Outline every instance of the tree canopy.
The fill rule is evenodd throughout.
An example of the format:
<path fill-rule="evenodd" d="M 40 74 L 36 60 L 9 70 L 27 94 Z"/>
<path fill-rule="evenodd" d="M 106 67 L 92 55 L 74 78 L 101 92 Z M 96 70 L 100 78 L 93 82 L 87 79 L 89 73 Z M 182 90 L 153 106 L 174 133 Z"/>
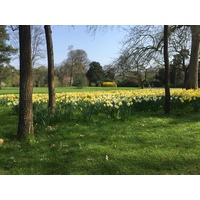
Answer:
<path fill-rule="evenodd" d="M 11 59 L 11 55 L 16 53 L 17 51 L 18 50 L 12 47 L 12 46 L 7 44 L 7 41 L 9 41 L 9 34 L 7 33 L 6 26 L 4 25 L 0 25 L 0 90 L 1 88 L 1 83 L 8 75 L 9 69 L 8 71 L 10 61 Z M 6 66 L 3 65 L 7 64 L 6 65 Z"/>
<path fill-rule="evenodd" d="M 86 75 L 89 81 L 90 85 L 93 84 L 95 84 L 97 87 L 104 79 L 104 74 L 103 69 L 99 62 L 92 61 L 94 62 L 91 62 L 89 66 L 90 66 L 89 70 L 87 71 Z"/>
<path fill-rule="evenodd" d="M 12 46 L 7 44 L 6 42 L 9 41 L 9 36 L 7 32 L 6 27 L 5 25 L 0 25 L 0 65 L 2 65 L 4 63 L 9 63 L 11 59 L 11 55 L 17 52 L 17 49 L 13 48 Z"/>

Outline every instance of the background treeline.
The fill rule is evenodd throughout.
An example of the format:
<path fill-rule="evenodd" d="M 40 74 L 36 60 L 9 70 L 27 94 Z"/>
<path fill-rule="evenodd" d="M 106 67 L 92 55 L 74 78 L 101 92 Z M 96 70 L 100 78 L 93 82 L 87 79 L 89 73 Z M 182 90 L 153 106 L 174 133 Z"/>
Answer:
<path fill-rule="evenodd" d="M 153 68 L 140 73 L 140 77 L 137 72 L 129 72 L 124 76 L 117 74 L 115 69 L 112 65 L 108 65 L 103 67 L 97 62 L 91 62 L 89 65 L 89 69 L 86 69 L 81 72 L 79 71 L 75 72 L 78 69 L 74 69 L 74 74 L 71 77 L 70 71 L 70 67 L 64 62 L 55 68 L 55 79 L 54 79 L 56 87 L 65 86 L 101 86 L 102 82 L 108 81 L 112 81 L 116 82 L 118 87 L 138 87 L 142 86 L 141 82 L 141 76 L 143 76 L 145 81 L 143 87 L 164 87 L 165 81 L 164 71 L 164 67 L 162 68 Z M 14 67 L 9 65 L 10 66 L 1 66 L 0 71 L 1 86 L 5 87 L 19 87 L 19 70 Z M 171 87 L 176 88 L 184 87 L 185 81 L 185 74 L 183 70 L 172 64 L 171 63 L 170 74 L 170 81 Z M 33 69 L 34 87 L 47 87 L 48 83 L 47 76 L 47 66 L 40 66 Z M 198 82 L 200 86 L 200 79 Z"/>

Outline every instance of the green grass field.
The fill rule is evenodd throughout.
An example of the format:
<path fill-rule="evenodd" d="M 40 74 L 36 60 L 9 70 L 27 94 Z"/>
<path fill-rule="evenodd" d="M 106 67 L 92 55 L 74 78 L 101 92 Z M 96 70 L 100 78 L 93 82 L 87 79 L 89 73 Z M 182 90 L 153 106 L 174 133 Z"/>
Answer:
<path fill-rule="evenodd" d="M 76 119 L 67 120 L 63 118 L 53 123 L 49 126 L 35 124 L 35 141 L 30 144 L 16 141 L 16 135 L 18 123 L 18 116 L 13 112 L 12 107 L 0 106 L 0 137 L 5 141 L 0 146 L 0 174 L 5 175 L 17 175 L 30 174 L 35 175 L 39 174 L 46 175 L 68 175 L 72 174 L 81 175 L 107 175 L 140 175 L 147 174 L 151 175 L 182 174 L 200 174 L 200 160 L 199 156 L 200 146 L 200 117 L 199 113 L 190 111 L 184 112 L 174 111 L 169 115 L 166 116 L 163 111 L 155 112 L 136 112 L 129 120 L 125 121 L 117 119 L 111 119 L 105 116 L 100 118 L 96 116 L 90 122 L 86 122 Z M 56 88 L 56 92 L 68 92 L 118 89 L 122 88 L 87 88 L 82 89 L 72 88 Z M 0 94 L 18 93 L 20 91 L 16 88 L 3 88 L 0 92 Z M 47 92 L 47 88 L 34 88 L 34 93 L 42 93 Z M 134 89 L 132 88 L 124 88 L 122 89 Z"/>
<path fill-rule="evenodd" d="M 4 138 L 4 143 L 0 145 L 0 174 L 50 174 L 68 174 L 90 174 L 95 175 L 116 174 L 132 175 L 145 174 L 200 174 L 200 160 L 199 156 L 200 146 L 200 117 L 198 113 L 175 113 L 167 117 L 162 113 L 141 112 L 136 114 L 128 121 L 112 120 L 106 117 L 100 121 L 96 118 L 91 122 L 67 121 L 63 120 L 47 127 L 35 126 L 35 132 L 36 140 L 33 144 L 20 143 L 15 140 L 18 118 L 9 107 L 2 106 L 0 109 L 0 138 Z"/>
<path fill-rule="evenodd" d="M 79 92 L 83 91 L 85 92 L 94 91 L 111 90 L 130 90 L 137 89 L 139 88 L 127 87 L 116 87 L 118 88 L 112 87 L 85 87 L 81 89 L 80 89 L 76 87 L 58 87 L 54 89 L 57 93 L 64 92 Z M 3 94 L 15 94 L 19 93 L 19 88 L 15 87 L 3 87 L 0 91 L 0 95 Z M 33 89 L 33 93 L 48 93 L 48 88 L 46 87 L 34 87 Z"/>

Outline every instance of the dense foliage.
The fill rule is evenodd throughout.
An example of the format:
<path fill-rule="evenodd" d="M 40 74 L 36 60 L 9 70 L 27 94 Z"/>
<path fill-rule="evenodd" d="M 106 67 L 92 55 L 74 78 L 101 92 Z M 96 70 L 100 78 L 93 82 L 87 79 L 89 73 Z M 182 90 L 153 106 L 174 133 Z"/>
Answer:
<path fill-rule="evenodd" d="M 14 70 L 13 68 L 9 66 L 9 63 L 11 59 L 11 55 L 17 52 L 17 50 L 12 47 L 13 46 L 7 44 L 7 41 L 9 41 L 9 36 L 7 32 L 6 27 L 5 25 L 0 25 L 0 90 L 2 85 L 1 85 L 3 81 L 7 79 L 8 76 L 12 77 L 12 73 Z"/>

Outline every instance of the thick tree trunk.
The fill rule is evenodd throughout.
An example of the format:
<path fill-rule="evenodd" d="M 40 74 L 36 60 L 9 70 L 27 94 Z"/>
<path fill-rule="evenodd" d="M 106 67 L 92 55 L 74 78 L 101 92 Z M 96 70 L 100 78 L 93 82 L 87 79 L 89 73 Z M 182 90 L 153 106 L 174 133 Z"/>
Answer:
<path fill-rule="evenodd" d="M 52 38 L 51 29 L 50 25 L 46 25 L 44 26 L 45 30 L 46 40 L 47 47 L 48 65 L 48 83 L 49 97 L 49 101 L 48 106 L 50 110 L 51 113 L 54 113 L 55 111 L 56 102 L 55 99 L 55 94 L 54 77 L 54 60 L 53 49 L 53 45 Z"/>
<path fill-rule="evenodd" d="M 191 25 L 192 39 L 191 54 L 189 67 L 187 83 L 186 84 L 186 89 L 198 89 L 198 73 L 199 61 L 198 63 L 199 57 L 200 39 L 200 26 L 194 26 L 196 25 L 192 26 Z"/>
<path fill-rule="evenodd" d="M 19 117 L 18 126 L 17 139 L 19 140 L 28 139 L 28 140 L 32 139 L 34 135 L 33 121 L 33 117 L 32 96 L 33 86 L 32 73 L 31 52 L 31 40 L 30 25 L 22 25 L 24 26 L 19 26 L 19 32 L 20 52 L 20 92 L 19 113 Z"/>
<path fill-rule="evenodd" d="M 170 72 L 169 65 L 168 48 L 168 37 L 169 29 L 168 25 L 164 25 L 164 54 L 165 70 L 165 112 L 166 114 L 170 113 Z"/>

